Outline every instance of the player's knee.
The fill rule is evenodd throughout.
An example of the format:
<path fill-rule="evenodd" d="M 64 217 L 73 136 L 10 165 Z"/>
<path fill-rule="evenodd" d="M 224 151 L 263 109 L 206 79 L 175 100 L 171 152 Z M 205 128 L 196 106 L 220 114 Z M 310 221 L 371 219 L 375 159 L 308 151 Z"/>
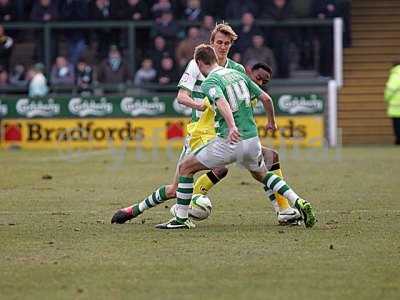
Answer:
<path fill-rule="evenodd" d="M 225 167 L 219 167 L 212 170 L 212 171 L 216 177 L 220 180 L 227 176 L 228 172 L 228 169 Z"/>
<path fill-rule="evenodd" d="M 175 198 L 176 196 L 177 185 L 173 184 L 171 185 L 167 185 L 165 190 L 167 198 Z"/>
<path fill-rule="evenodd" d="M 189 166 L 186 162 L 182 162 L 179 166 L 179 175 L 182 176 L 186 176 L 190 174 L 190 170 Z"/>

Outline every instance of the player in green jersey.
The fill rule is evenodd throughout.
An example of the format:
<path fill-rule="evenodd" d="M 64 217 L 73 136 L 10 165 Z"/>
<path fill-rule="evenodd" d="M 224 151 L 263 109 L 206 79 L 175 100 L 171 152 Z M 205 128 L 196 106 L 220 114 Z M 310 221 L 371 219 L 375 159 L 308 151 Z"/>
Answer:
<path fill-rule="evenodd" d="M 301 198 L 278 176 L 267 170 L 263 156 L 257 128 L 254 119 L 251 99 L 256 97 L 261 100 L 267 114 L 268 119 L 267 130 L 276 130 L 275 116 L 271 98 L 264 92 L 246 75 L 235 70 L 224 68 L 218 65 L 215 50 L 209 45 L 202 44 L 195 49 L 195 60 L 201 72 L 206 78 L 201 87 L 216 111 L 215 118 L 215 125 L 217 136 L 204 146 L 199 148 L 182 161 L 179 167 L 179 180 L 177 193 L 176 217 L 165 223 L 155 226 L 161 229 L 177 229 L 182 228 L 187 229 L 195 227 L 194 223 L 188 218 L 188 210 L 193 192 L 193 175 L 199 171 L 208 170 L 236 162 L 247 168 L 255 179 L 264 184 L 265 189 L 270 190 L 283 196 L 302 213 L 306 227 L 312 227 L 316 221 L 314 210 L 310 203 Z"/>

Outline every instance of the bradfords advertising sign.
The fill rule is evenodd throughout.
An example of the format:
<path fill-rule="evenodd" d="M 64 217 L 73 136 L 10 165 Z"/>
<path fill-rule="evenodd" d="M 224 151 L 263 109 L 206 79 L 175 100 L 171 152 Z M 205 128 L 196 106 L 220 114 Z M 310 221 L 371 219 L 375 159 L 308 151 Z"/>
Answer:
<path fill-rule="evenodd" d="M 192 110 L 178 103 L 174 94 L 165 94 L 161 95 L 96 97 L 68 97 L 28 98 L 0 98 L 0 118 L 26 118 L 30 119 L 37 118 L 133 118 L 145 117 L 147 118 L 172 117 L 186 117 L 191 115 Z M 325 107 L 324 99 L 322 95 L 318 94 L 274 94 L 272 95 L 277 115 L 295 116 L 296 115 L 314 115 L 323 114 Z M 264 108 L 259 100 L 254 110 L 256 115 L 264 115 Z"/>
<path fill-rule="evenodd" d="M 55 149 L 78 148 L 104 148 L 121 146 L 151 148 L 181 148 L 186 132 L 187 118 L 124 118 L 90 118 L 84 119 L 78 118 L 76 119 L 4 119 L 1 124 L 1 140 L 0 147 L 6 148 L 12 146 L 17 146 L 30 149 Z M 322 116 L 277 116 L 278 130 L 274 132 L 267 131 L 265 127 L 267 121 L 265 117 L 255 117 L 259 135 L 262 140 L 268 137 L 268 144 L 277 145 L 322 146 L 324 135 L 324 120 Z"/>

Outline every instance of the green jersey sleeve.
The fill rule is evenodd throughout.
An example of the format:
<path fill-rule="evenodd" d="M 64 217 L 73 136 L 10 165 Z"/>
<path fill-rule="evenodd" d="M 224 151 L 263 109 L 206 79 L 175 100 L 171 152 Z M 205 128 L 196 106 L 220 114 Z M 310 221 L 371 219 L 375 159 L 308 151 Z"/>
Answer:
<path fill-rule="evenodd" d="M 225 98 L 222 90 L 217 79 L 211 77 L 207 79 L 202 83 L 201 87 L 203 92 L 207 97 L 212 105 L 215 103 L 217 99 L 221 98 Z"/>

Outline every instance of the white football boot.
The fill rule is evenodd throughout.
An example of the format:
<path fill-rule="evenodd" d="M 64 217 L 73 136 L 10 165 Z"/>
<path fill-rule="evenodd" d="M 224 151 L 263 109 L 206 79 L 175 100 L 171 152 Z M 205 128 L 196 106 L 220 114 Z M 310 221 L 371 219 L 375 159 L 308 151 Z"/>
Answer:
<path fill-rule="evenodd" d="M 295 208 L 290 207 L 288 208 L 283 210 L 278 213 L 278 221 L 280 225 L 301 225 L 302 217 L 300 211 Z"/>

